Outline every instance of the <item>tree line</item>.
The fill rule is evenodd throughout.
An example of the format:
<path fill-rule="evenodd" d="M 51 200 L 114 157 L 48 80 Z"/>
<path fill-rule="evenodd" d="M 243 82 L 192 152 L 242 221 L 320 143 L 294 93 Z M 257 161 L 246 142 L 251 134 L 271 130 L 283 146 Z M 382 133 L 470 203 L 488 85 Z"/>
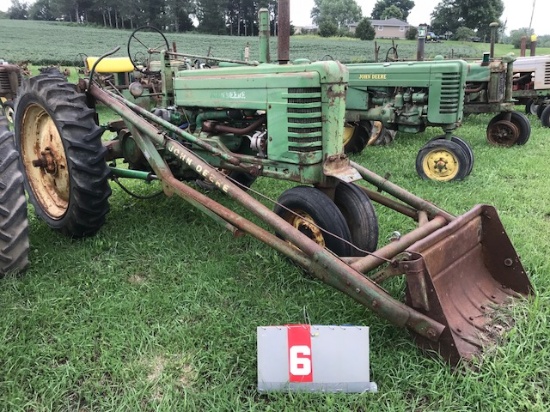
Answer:
<path fill-rule="evenodd" d="M 196 30 L 204 33 L 237 35 L 257 35 L 257 13 L 260 8 L 268 8 L 271 16 L 272 32 L 275 31 L 275 22 L 277 18 L 277 0 L 117 0 L 37 0 L 30 5 L 23 0 L 13 0 L 6 16 L 12 19 L 24 19 L 50 21 L 60 21 L 91 24 L 117 29 L 131 29 L 145 25 L 151 25 L 167 31 L 183 32 L 192 30 Z"/>
<path fill-rule="evenodd" d="M 277 0 L 74 0 L 36 0 L 30 5 L 23 0 L 13 0 L 6 16 L 13 19 L 52 20 L 91 24 L 117 29 L 131 29 L 145 25 L 151 25 L 166 31 L 183 32 L 193 30 L 204 33 L 253 36 L 257 35 L 258 29 L 257 13 L 260 8 L 266 8 L 270 11 L 271 33 L 276 34 L 276 23 L 278 15 Z M 320 36 L 350 36 L 348 26 L 353 23 L 359 23 L 355 36 L 365 40 L 373 40 L 375 33 L 370 21 L 396 18 L 405 22 L 416 3 L 412 0 L 377 0 L 371 11 L 361 9 L 355 0 L 314 0 L 314 5 L 310 12 L 310 16 L 314 25 L 318 26 Z M 441 0 L 430 14 L 430 19 L 424 22 L 433 31 L 440 35 L 449 34 L 454 40 L 489 39 L 491 22 L 500 20 L 504 9 L 503 0 L 486 0 L 482 1 L 462 0 Z M 414 27 L 407 36 L 413 40 L 416 36 L 416 30 Z M 501 21 L 500 28 L 502 41 L 506 23 Z M 518 34 L 513 31 L 510 39 L 515 45 Z M 547 42 L 546 35 L 539 39 L 539 44 Z M 521 28 L 521 34 L 530 30 Z"/>
<path fill-rule="evenodd" d="M 277 0 L 96 0 L 36 0 L 30 4 L 23 0 L 13 0 L 7 14 L 10 19 L 25 19 L 49 21 L 58 20 L 76 23 L 92 24 L 112 28 L 130 29 L 144 25 L 152 25 L 167 31 L 181 32 L 195 30 L 206 33 L 237 35 L 257 35 L 257 13 L 262 6 L 270 10 L 271 32 L 276 34 L 276 23 L 278 15 Z M 314 24 L 333 23 L 340 29 L 345 28 L 348 24 L 360 22 L 364 17 L 364 13 L 355 0 L 316 0 L 310 15 Z M 414 5 L 413 0 L 377 0 L 369 18 L 380 19 L 396 17 L 405 20 Z"/>

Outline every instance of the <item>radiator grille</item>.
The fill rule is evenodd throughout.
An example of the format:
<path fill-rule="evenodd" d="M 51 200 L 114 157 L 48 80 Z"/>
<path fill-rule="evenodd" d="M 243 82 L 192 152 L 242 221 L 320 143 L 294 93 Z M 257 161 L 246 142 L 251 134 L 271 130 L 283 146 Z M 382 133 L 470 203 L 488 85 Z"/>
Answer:
<path fill-rule="evenodd" d="M 4 93 L 8 93 L 11 89 L 10 84 L 9 77 L 7 72 L 0 71 L 0 92 Z"/>
<path fill-rule="evenodd" d="M 547 62 L 545 66 L 544 84 L 546 85 L 550 85 L 550 62 Z"/>
<path fill-rule="evenodd" d="M 461 82 L 461 77 L 459 73 L 443 73 L 442 77 L 441 90 L 440 114 L 450 114 L 457 113 L 459 109 L 460 101 L 460 91 L 462 87 Z"/>
<path fill-rule="evenodd" d="M 0 93 L 4 96 L 8 96 L 15 97 L 14 95 L 18 88 L 21 84 L 22 78 L 21 74 L 15 71 L 10 69 L 6 70 L 0 70 Z M 12 85 L 9 79 L 17 80 L 17 84 L 14 84 L 12 89 Z"/>
<path fill-rule="evenodd" d="M 289 152 L 306 153 L 322 150 L 322 103 L 321 88 L 289 88 L 286 96 L 287 100 L 287 104 L 288 140 L 289 144 L 288 148 Z"/>

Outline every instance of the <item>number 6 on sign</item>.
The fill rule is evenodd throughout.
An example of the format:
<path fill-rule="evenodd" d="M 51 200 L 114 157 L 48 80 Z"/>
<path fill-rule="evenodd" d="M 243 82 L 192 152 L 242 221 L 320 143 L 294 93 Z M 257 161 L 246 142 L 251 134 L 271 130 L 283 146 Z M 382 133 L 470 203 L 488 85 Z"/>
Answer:
<path fill-rule="evenodd" d="M 288 339 L 288 354 L 289 376 L 289 382 L 313 382 L 312 354 L 311 345 L 311 334 L 309 325 L 287 325 Z"/>
<path fill-rule="evenodd" d="M 301 376 L 311 375 L 311 351 L 310 347 L 303 345 L 297 345 L 289 348 L 289 365 L 290 375 Z"/>

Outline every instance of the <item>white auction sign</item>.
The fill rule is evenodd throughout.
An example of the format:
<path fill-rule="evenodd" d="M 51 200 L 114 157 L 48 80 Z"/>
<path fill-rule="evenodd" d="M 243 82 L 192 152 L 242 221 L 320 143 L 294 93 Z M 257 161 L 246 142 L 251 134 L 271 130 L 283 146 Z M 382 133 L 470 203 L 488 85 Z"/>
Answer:
<path fill-rule="evenodd" d="M 354 326 L 287 325 L 285 326 L 275 326 L 257 327 L 258 391 L 299 391 L 322 392 L 377 392 L 377 385 L 370 380 L 369 343 L 369 328 Z"/>

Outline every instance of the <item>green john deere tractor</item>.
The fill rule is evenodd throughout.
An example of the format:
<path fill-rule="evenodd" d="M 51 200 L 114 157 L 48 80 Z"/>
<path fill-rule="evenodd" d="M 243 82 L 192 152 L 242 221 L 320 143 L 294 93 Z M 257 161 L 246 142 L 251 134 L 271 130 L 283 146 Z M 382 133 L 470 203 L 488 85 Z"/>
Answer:
<path fill-rule="evenodd" d="M 396 62 L 357 64 L 347 65 L 350 75 L 349 86 L 346 98 L 346 129 L 344 135 L 344 142 L 347 152 L 359 152 L 367 145 L 387 138 L 387 130 L 414 133 L 423 132 L 429 125 L 443 128 L 443 134 L 430 141 L 419 150 L 416 160 L 416 171 L 422 178 L 440 181 L 461 180 L 470 174 L 474 160 L 472 150 L 465 141 L 453 134 L 462 121 L 464 96 L 464 87 L 468 65 L 462 60 L 422 62 Z M 377 127 L 378 122 L 384 126 Z"/>
<path fill-rule="evenodd" d="M 105 224 L 111 192 L 108 180 L 138 179 L 146 182 L 159 181 L 166 195 L 177 195 L 234 234 L 249 234 L 291 259 L 299 266 L 396 325 L 411 329 L 420 348 L 438 352 L 451 363 L 478 355 L 491 341 L 491 335 L 478 333 L 492 321 L 491 311 L 515 296 L 532 294 L 532 287 L 494 208 L 480 204 L 464 215 L 455 216 L 397 186 L 360 165 L 354 163 L 344 154 L 343 139 L 349 73 L 346 67 L 335 61 L 289 63 L 287 36 L 280 35 L 278 63 L 269 63 L 269 50 L 261 49 L 259 62 L 227 62 L 228 68 L 174 70 L 175 62 L 190 57 L 170 50 L 168 44 L 145 48 L 154 57 L 134 81 L 161 84 L 157 107 L 150 111 L 97 82 L 93 66 L 89 77 L 72 85 L 60 76 L 45 74 L 25 80 L 15 106 L 15 137 L 0 124 L 0 158 L 6 159 L 0 168 L 0 192 L 10 188 L 11 197 L 0 196 L 0 202 L 9 202 L 10 208 L 20 210 L 25 201 L 21 180 L 38 216 L 50 227 L 72 237 L 92 236 Z M 2 247 L 1 272 L 25 269 L 28 246 L 24 214 L 0 214 L 0 224 L 6 228 L 0 241 Z M 415 220 L 419 227 L 382 246 L 378 247 L 378 224 L 372 201 Z M 248 187 L 257 176 L 296 183 L 273 201 L 273 211 L 255 198 Z M 378 284 L 397 275 L 406 279 L 405 304 L 399 301 Z M 95 103 L 102 103 L 121 117 L 100 128 Z M 280 1 L 279 33 L 289 33 L 288 1 Z M 196 183 L 200 179 L 234 202 L 228 207 L 217 202 L 212 190 L 206 192 Z M 260 10 L 260 35 L 269 34 L 268 10 Z M 236 212 L 242 206 L 259 224 Z M 139 100 L 140 84 L 133 84 L 133 100 Z M 97 59 L 95 67 L 108 59 L 107 54 Z M 104 132 L 113 133 L 108 141 L 101 139 Z"/>

